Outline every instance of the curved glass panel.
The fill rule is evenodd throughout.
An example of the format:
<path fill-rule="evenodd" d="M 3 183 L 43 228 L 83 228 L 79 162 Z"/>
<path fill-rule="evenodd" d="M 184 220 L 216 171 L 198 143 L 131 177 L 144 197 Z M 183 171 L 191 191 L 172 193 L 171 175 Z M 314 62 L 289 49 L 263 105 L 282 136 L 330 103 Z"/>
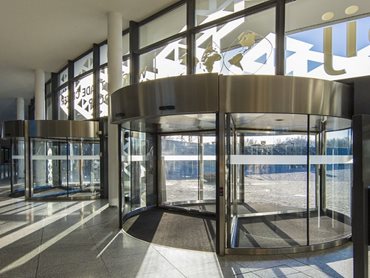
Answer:
<path fill-rule="evenodd" d="M 320 116 L 273 114 L 230 114 L 228 122 L 227 151 L 230 155 L 227 171 L 227 186 L 230 190 L 228 204 L 228 223 L 230 247 L 259 248 L 279 248 L 311 245 L 333 241 L 351 235 L 350 215 L 352 176 L 352 147 L 351 120 Z"/>

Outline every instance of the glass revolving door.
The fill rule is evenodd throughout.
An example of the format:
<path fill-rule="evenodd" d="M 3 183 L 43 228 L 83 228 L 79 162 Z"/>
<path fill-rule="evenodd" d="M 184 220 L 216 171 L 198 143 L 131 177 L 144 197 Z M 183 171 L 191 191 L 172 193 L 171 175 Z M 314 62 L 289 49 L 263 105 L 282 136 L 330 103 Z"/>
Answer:
<path fill-rule="evenodd" d="M 98 197 L 100 193 L 100 145 L 99 141 L 93 140 L 76 140 L 48 139 L 32 138 L 31 141 L 31 198 L 47 198 L 72 197 L 85 198 Z"/>
<path fill-rule="evenodd" d="M 230 137 L 227 141 L 228 165 L 227 186 L 230 190 L 227 196 L 228 226 L 229 231 L 228 242 L 230 248 L 277 248 L 305 246 L 334 241 L 349 236 L 351 232 L 350 219 L 350 202 L 352 151 L 351 121 L 339 118 L 288 114 L 230 114 L 229 133 Z"/>
<path fill-rule="evenodd" d="M 164 135 L 160 136 L 161 148 L 160 175 L 161 193 L 161 205 L 168 206 L 172 206 L 205 212 L 206 211 L 215 213 L 216 179 L 216 155 L 215 150 L 216 139 L 214 133 L 198 133 L 188 134 L 187 133 L 174 135 Z"/>

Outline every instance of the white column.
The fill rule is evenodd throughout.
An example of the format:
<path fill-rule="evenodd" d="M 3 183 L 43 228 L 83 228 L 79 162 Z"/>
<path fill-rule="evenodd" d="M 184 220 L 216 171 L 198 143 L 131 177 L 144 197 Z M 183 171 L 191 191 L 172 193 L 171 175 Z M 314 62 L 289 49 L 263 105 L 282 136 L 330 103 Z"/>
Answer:
<path fill-rule="evenodd" d="M 25 118 L 25 109 L 24 98 L 18 97 L 17 99 L 16 110 L 17 114 L 17 118 L 15 119 L 20 120 L 24 120 Z"/>
<path fill-rule="evenodd" d="M 34 81 L 35 85 L 34 90 L 35 88 L 35 120 L 45 120 L 45 74 L 43 70 L 37 69 L 35 71 L 35 79 Z M 46 163 L 43 161 L 33 161 L 33 169 L 34 173 L 33 178 L 34 185 L 39 186 L 44 186 L 47 182 L 46 177 L 47 179 L 46 172 Z M 44 142 L 33 143 L 34 154 L 39 155 L 46 155 L 46 146 Z"/>
<path fill-rule="evenodd" d="M 45 72 L 39 69 L 36 69 L 35 72 L 35 120 L 45 120 Z"/>
<path fill-rule="evenodd" d="M 122 87 L 122 15 L 117 12 L 110 12 L 108 15 L 108 79 L 109 105 L 108 128 L 108 167 L 109 201 L 110 206 L 118 206 L 119 173 L 120 174 L 118 155 L 119 146 L 118 137 L 118 126 L 110 124 L 111 120 L 111 100 L 110 96 L 113 92 Z"/>

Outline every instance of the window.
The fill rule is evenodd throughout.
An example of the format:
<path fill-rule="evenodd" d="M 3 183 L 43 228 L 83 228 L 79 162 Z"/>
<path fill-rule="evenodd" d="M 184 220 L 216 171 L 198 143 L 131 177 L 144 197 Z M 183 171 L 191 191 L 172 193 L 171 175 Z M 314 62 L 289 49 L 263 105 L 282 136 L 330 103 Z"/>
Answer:
<path fill-rule="evenodd" d="M 267 1 L 265 0 L 207 0 L 196 0 L 195 2 L 196 8 L 195 12 L 196 18 L 196 25 L 200 25 L 229 15 L 247 8 L 261 3 Z"/>
<path fill-rule="evenodd" d="M 91 52 L 85 56 L 74 63 L 74 75 L 75 77 L 80 75 L 83 73 L 93 69 L 93 53 Z"/>
<path fill-rule="evenodd" d="M 58 117 L 59 120 L 67 120 L 69 115 L 69 102 L 68 97 L 69 93 L 68 88 L 67 86 L 59 90 L 58 95 L 59 102 Z"/>
<path fill-rule="evenodd" d="M 210 28 L 202 31 L 196 35 L 196 73 L 204 73 L 215 72 L 227 75 L 230 74 L 275 74 L 274 50 L 275 46 L 275 36 L 274 32 L 275 26 L 275 9 L 270 9 L 260 13 L 234 20 L 225 24 Z"/>
<path fill-rule="evenodd" d="M 173 76 L 177 76 L 186 74 L 186 39 L 182 39 L 170 43 L 164 46 L 144 54 L 140 56 L 140 82 L 144 81 Z"/>
<path fill-rule="evenodd" d="M 93 117 L 93 74 L 88 75 L 75 81 L 74 86 L 74 119 L 79 120 L 92 119 Z"/>
<path fill-rule="evenodd" d="M 140 26 L 139 31 L 139 42 L 140 48 L 144 47 L 178 33 L 186 30 L 186 5 L 183 5 L 169 12 L 162 16 L 153 20 L 146 24 Z"/>

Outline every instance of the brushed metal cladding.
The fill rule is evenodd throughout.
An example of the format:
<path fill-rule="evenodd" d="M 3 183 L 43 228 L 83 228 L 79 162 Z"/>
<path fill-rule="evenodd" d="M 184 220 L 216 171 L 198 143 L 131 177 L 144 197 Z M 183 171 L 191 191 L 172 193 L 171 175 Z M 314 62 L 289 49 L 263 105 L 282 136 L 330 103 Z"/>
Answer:
<path fill-rule="evenodd" d="M 277 113 L 300 114 L 311 114 L 351 118 L 353 113 L 353 94 L 350 86 L 342 83 L 330 81 L 300 77 L 280 76 L 254 76 L 220 76 L 220 111 L 224 111 L 227 113 Z"/>
<path fill-rule="evenodd" d="M 4 130 L 3 132 L 4 138 L 9 138 L 24 137 L 24 121 L 20 120 L 15 120 L 17 121 L 8 121 L 4 122 L 4 127 L 3 125 Z"/>
<path fill-rule="evenodd" d="M 80 121 L 58 120 L 29 120 L 28 123 L 28 133 L 29 137 L 52 138 L 99 138 L 99 123 L 96 121 Z"/>
<path fill-rule="evenodd" d="M 199 75 L 192 75 L 166 78 L 140 83 L 123 88 L 113 93 L 111 98 L 112 110 L 112 123 L 121 123 L 126 121 L 135 119 L 178 114 L 209 113 L 217 112 L 218 108 L 218 74 L 201 74 Z"/>

